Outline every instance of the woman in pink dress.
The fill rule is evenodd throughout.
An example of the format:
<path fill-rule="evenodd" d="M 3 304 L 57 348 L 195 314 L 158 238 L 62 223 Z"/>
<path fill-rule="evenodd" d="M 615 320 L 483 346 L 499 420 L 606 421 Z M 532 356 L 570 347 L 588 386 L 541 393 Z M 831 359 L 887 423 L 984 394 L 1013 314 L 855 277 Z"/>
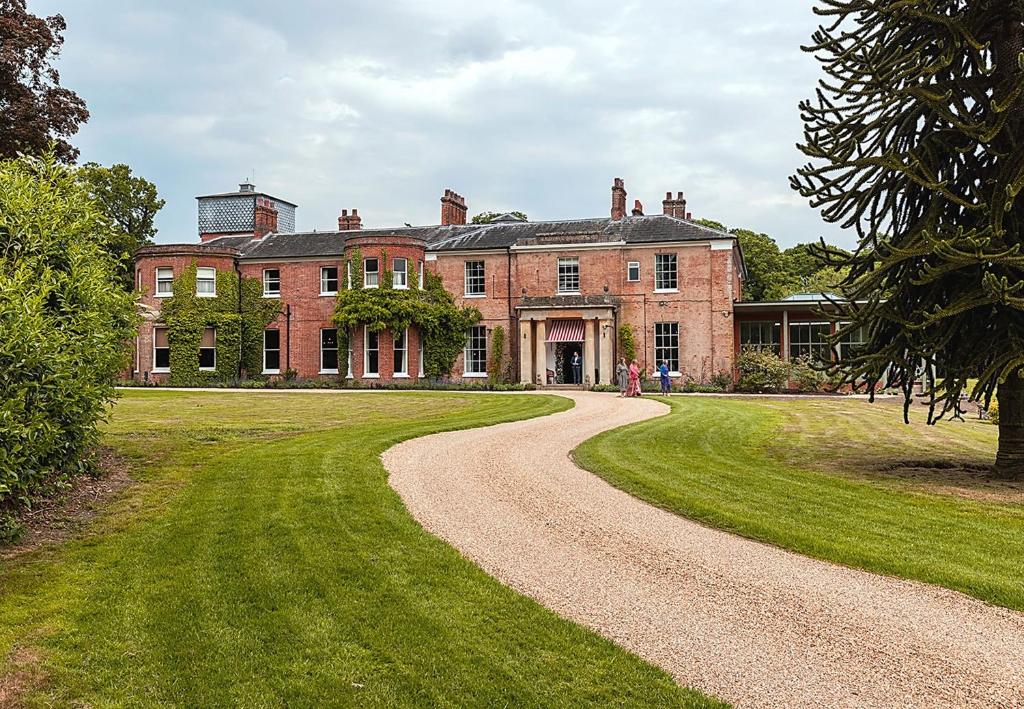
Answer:
<path fill-rule="evenodd" d="M 640 383 L 639 368 L 636 360 L 635 359 L 629 364 L 628 379 L 628 388 L 626 394 L 627 397 L 637 397 L 641 395 L 641 388 Z"/>

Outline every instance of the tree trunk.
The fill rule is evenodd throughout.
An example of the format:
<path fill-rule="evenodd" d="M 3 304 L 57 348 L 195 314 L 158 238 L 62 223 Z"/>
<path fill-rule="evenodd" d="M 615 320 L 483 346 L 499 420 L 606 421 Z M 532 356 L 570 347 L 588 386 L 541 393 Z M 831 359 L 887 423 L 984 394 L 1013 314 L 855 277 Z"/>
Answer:
<path fill-rule="evenodd" d="M 996 460 L 996 475 L 1003 478 L 1014 479 L 1024 479 L 1024 380 L 1015 372 L 999 385 L 997 395 L 999 410 L 999 431 L 998 450 Z"/>

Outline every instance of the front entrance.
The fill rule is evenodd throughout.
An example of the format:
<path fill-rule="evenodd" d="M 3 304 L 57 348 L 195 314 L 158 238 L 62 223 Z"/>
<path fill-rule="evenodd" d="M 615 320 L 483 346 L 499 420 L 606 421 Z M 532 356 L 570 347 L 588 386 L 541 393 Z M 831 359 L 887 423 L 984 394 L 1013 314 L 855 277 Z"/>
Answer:
<path fill-rule="evenodd" d="M 574 377 L 574 371 L 571 364 L 574 354 L 578 354 L 582 365 L 583 359 L 584 342 L 563 342 L 553 343 L 555 364 L 555 384 L 581 384 L 583 375 L 586 371 L 586 366 L 580 366 L 576 373 L 581 378 L 578 382 Z"/>

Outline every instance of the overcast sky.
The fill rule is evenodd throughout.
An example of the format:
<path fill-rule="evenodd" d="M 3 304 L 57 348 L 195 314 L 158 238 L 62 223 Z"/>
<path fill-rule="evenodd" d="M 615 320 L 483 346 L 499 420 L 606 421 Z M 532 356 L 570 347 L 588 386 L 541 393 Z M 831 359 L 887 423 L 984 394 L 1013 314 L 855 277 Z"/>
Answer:
<path fill-rule="evenodd" d="M 784 246 L 824 236 L 849 246 L 850 238 L 824 222 L 788 187 L 788 176 L 803 161 L 795 146 L 802 132 L 796 103 L 812 93 L 818 70 L 800 50 L 817 24 L 808 3 L 797 0 L 691 0 L 683 2 L 564 1 L 530 2 L 330 0 L 247 1 L 28 0 L 35 14 L 63 13 L 69 25 L 60 67 L 64 84 L 85 98 L 92 117 L 74 140 L 83 161 L 124 162 L 156 184 L 167 205 L 157 219 L 159 242 L 196 240 L 196 194 L 233 190 L 247 176 L 262 190 L 298 204 L 298 229 L 334 229 L 340 209 L 358 207 L 365 226 L 438 223 L 440 195 L 447 186 L 465 195 L 471 213 L 520 209 L 536 220 L 607 215 L 612 177 L 624 177 L 630 200 L 642 199 L 647 213 L 658 213 L 666 190 L 684 190 L 693 215 L 768 232 Z"/>

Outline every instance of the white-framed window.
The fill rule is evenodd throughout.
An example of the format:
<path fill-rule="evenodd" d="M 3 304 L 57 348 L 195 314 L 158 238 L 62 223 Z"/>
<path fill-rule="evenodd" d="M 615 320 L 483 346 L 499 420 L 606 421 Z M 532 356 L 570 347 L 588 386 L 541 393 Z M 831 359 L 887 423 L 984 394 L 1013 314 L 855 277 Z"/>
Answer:
<path fill-rule="evenodd" d="M 207 267 L 197 268 L 196 279 L 196 295 L 200 297 L 216 297 L 216 269 Z"/>
<path fill-rule="evenodd" d="M 679 323 L 674 322 L 670 323 L 655 323 L 655 366 L 659 368 L 662 362 L 667 362 L 670 373 L 679 373 Z"/>
<path fill-rule="evenodd" d="M 338 267 L 321 267 L 320 272 L 320 295 L 336 295 L 338 291 Z"/>
<path fill-rule="evenodd" d="M 425 352 L 424 341 L 422 331 L 419 331 L 418 336 L 418 357 L 419 361 L 418 372 L 418 377 L 425 377 L 425 363 L 424 356 Z"/>
<path fill-rule="evenodd" d="M 153 361 L 152 372 L 170 372 L 170 352 L 168 338 L 168 328 L 164 327 L 156 327 L 153 331 Z"/>
<path fill-rule="evenodd" d="M 350 289 L 352 288 L 352 265 L 351 261 L 346 261 L 346 287 Z"/>
<path fill-rule="evenodd" d="M 465 262 L 465 296 L 476 297 L 484 296 L 486 291 L 485 286 L 485 262 L 481 260 Z"/>
<path fill-rule="evenodd" d="M 567 293 L 575 294 L 580 292 L 580 282 L 579 259 L 576 257 L 563 257 L 558 259 L 557 267 L 558 283 L 558 293 L 566 294 Z"/>
<path fill-rule="evenodd" d="M 376 288 L 379 284 L 379 258 L 366 258 L 363 263 L 364 279 L 364 287 L 369 288 Z"/>
<path fill-rule="evenodd" d="M 838 353 L 839 359 L 845 359 L 856 355 L 869 341 L 869 330 L 867 325 L 860 325 L 842 336 L 838 345 Z M 840 327 L 848 327 L 850 323 L 841 323 Z"/>
<path fill-rule="evenodd" d="M 794 323 L 790 322 L 789 327 L 789 347 L 791 360 L 805 358 L 826 361 L 830 358 L 829 345 L 825 339 L 830 333 L 830 324 L 826 322 L 812 322 Z"/>
<path fill-rule="evenodd" d="M 627 265 L 627 282 L 640 282 L 640 261 L 630 261 Z"/>
<path fill-rule="evenodd" d="M 199 369 L 202 371 L 216 371 L 216 330 L 213 326 L 204 328 L 200 343 L 199 354 Z"/>
<path fill-rule="evenodd" d="M 320 373 L 325 374 L 334 374 L 338 373 L 338 346 L 337 329 L 331 328 L 321 329 L 320 356 Z"/>
<path fill-rule="evenodd" d="M 280 297 L 280 273 L 279 269 L 263 269 L 263 297 L 276 298 Z"/>
<path fill-rule="evenodd" d="M 263 354 L 263 374 L 276 374 L 280 373 L 280 330 L 276 329 L 267 329 L 264 331 Z"/>
<path fill-rule="evenodd" d="M 770 351 L 781 356 L 781 323 L 772 321 L 751 321 L 747 322 L 740 322 L 740 343 L 741 349 L 750 348 L 760 351 Z"/>
<path fill-rule="evenodd" d="M 408 260 L 405 258 L 394 258 L 392 262 L 393 268 L 393 288 L 398 289 L 408 289 Z"/>
<path fill-rule="evenodd" d="M 169 267 L 158 267 L 156 270 L 156 284 L 155 297 L 169 297 L 173 295 L 173 269 Z"/>
<path fill-rule="evenodd" d="M 396 377 L 404 377 L 408 376 L 408 331 L 404 330 L 393 334 L 393 372 Z"/>
<path fill-rule="evenodd" d="M 363 371 L 364 377 L 379 377 L 379 333 L 371 330 L 367 327 L 364 327 L 364 364 Z"/>
<path fill-rule="evenodd" d="M 425 284 L 425 267 L 424 263 L 421 259 L 418 263 L 418 284 L 420 289 L 423 289 Z"/>
<path fill-rule="evenodd" d="M 464 376 L 483 376 L 487 374 L 487 343 L 486 326 L 478 325 L 469 328 L 467 332 L 467 341 L 464 352 Z"/>
<path fill-rule="evenodd" d="M 678 289 L 677 266 L 677 258 L 676 254 L 656 254 L 655 259 L 655 291 L 672 291 Z"/>

